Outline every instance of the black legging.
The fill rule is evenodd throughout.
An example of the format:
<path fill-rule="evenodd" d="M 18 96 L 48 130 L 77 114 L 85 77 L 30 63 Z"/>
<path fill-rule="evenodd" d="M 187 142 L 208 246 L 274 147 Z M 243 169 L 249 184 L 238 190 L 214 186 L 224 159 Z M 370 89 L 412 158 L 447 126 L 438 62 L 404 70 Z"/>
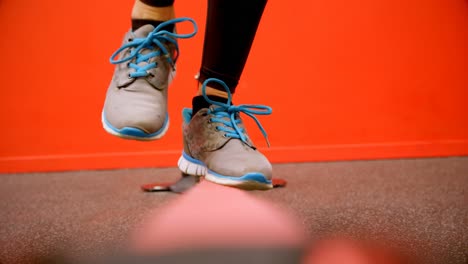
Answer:
<path fill-rule="evenodd" d="M 208 0 L 208 9 L 202 63 L 200 71 L 199 81 L 202 82 L 209 78 L 217 78 L 223 80 L 228 86 L 233 94 L 234 93 L 246 62 L 267 0 Z M 149 5 L 161 7 L 173 5 L 174 0 L 140 0 Z M 215 83 L 210 83 L 217 89 L 224 90 Z"/>
<path fill-rule="evenodd" d="M 172 6 L 174 4 L 174 0 L 139 0 L 142 2 L 148 5 L 156 7 L 165 7 Z"/>

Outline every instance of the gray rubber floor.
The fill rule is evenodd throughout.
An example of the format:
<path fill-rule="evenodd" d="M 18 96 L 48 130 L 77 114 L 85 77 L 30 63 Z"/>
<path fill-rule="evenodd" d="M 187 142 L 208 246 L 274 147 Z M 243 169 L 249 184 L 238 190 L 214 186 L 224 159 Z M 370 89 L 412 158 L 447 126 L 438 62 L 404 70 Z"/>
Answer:
<path fill-rule="evenodd" d="M 289 180 L 287 188 L 263 192 L 252 192 L 252 195 L 289 207 L 301 220 L 312 239 L 329 235 L 342 234 L 357 236 L 382 236 L 404 242 L 413 250 L 437 263 L 467 263 L 468 243 L 468 157 L 452 158 L 339 162 L 274 165 L 275 176 Z M 52 255 L 58 252 L 93 252 L 112 246 L 124 244 L 127 234 L 149 209 L 157 208 L 176 198 L 178 194 L 166 193 L 143 193 L 138 189 L 141 184 L 175 179 L 180 176 L 176 168 L 102 171 L 91 171 L 52 173 L 6 174 L 0 175 L 0 263 L 29 263 L 35 258 Z"/>

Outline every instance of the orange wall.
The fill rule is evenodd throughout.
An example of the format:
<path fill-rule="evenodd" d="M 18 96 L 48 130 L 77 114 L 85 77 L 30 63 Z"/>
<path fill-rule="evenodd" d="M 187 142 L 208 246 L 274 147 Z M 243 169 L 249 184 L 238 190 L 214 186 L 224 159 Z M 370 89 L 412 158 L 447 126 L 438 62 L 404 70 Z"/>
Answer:
<path fill-rule="evenodd" d="M 354 1 L 334 0 L 290 1 L 270 0 L 268 5 L 235 99 L 235 103 L 263 103 L 273 107 L 274 115 L 260 118 L 270 136 L 272 147 L 267 149 L 260 133 L 248 120 L 252 137 L 273 162 L 468 155 L 468 8 L 465 0 L 366 0 Z M 194 76 L 200 64 L 206 5 L 206 0 L 176 0 L 178 16 L 193 16 L 198 22 L 202 31 L 193 39 L 180 42 L 182 54 L 175 83 L 170 89 L 171 128 L 163 140 L 147 143 L 121 140 L 106 134 L 100 125 L 100 112 L 113 68 L 108 62 L 109 55 L 120 45 L 122 35 L 128 27 L 132 0 L 122 1 L 101 0 L 65 1 L 48 0 L 34 1 L 1 0 L 0 5 L 0 18 L 2 29 L 0 45 L 1 115 L 0 172 L 9 172 L 161 166 L 174 166 L 181 151 L 181 108 L 188 105 L 195 90 Z"/>

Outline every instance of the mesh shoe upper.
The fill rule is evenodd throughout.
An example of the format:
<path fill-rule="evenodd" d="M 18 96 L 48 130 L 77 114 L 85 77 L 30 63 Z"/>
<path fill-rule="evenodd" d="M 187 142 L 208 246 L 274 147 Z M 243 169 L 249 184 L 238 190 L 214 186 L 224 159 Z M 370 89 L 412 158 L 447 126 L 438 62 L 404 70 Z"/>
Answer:
<path fill-rule="evenodd" d="M 134 32 L 129 32 L 125 35 L 122 46 L 111 56 L 111 63 L 116 64 L 114 75 L 107 92 L 103 113 L 106 124 L 117 130 L 130 127 L 138 129 L 147 134 L 158 133 L 167 123 L 167 105 L 168 87 L 175 74 L 175 64 L 179 53 L 176 38 L 187 38 L 193 36 L 197 31 L 195 23 L 194 30 L 191 34 L 178 34 L 162 30 L 164 25 L 186 21 L 195 22 L 190 19 L 176 19 L 168 21 L 155 28 L 151 25 L 144 25 Z"/>
<path fill-rule="evenodd" d="M 254 114 L 266 115 L 271 113 L 271 108 L 260 105 L 241 105 L 235 106 L 231 104 L 231 94 L 229 94 L 228 104 L 212 101 L 204 94 L 206 100 L 213 104 L 209 109 L 203 109 L 199 111 L 193 116 L 191 116 L 190 110 L 186 110 L 185 117 L 186 121 L 183 126 L 184 142 L 184 151 L 192 157 L 204 163 L 208 169 L 221 175 L 240 177 L 248 173 L 254 172 L 263 174 L 267 179 L 271 179 L 272 171 L 271 165 L 263 154 L 258 151 L 250 139 L 240 117 L 241 112 L 254 119 L 262 132 L 266 138 L 266 133 Z M 209 82 L 214 80 L 209 78 L 204 85 Z"/>

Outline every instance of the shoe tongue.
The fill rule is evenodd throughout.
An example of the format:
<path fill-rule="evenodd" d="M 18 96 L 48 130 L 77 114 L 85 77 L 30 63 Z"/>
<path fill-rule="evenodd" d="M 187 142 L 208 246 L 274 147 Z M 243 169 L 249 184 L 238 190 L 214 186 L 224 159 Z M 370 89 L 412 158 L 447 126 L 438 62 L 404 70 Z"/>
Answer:
<path fill-rule="evenodd" d="M 147 24 L 142 26 L 133 32 L 133 37 L 136 38 L 146 38 L 150 32 L 151 33 L 154 29 L 155 28 L 154 26 L 150 24 Z M 151 48 L 147 47 L 142 49 L 141 49 L 139 53 L 142 55 L 148 54 L 149 53 L 153 51 Z M 144 65 L 148 63 L 149 62 L 142 62 L 138 65 Z"/>
<path fill-rule="evenodd" d="M 133 34 L 135 37 L 136 38 L 146 38 L 150 32 L 152 32 L 154 30 L 154 26 L 148 24 L 139 28 L 133 32 Z"/>

